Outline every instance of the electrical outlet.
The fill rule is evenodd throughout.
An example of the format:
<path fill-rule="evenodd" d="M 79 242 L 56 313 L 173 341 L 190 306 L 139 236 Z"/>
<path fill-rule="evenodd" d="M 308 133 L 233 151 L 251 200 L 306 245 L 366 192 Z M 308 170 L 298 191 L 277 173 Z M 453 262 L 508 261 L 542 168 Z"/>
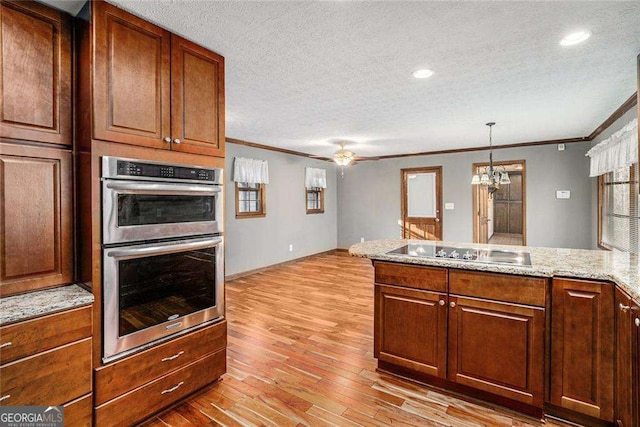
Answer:
<path fill-rule="evenodd" d="M 293 252 L 293 244 L 290 244 L 289 247 L 289 252 Z"/>
<path fill-rule="evenodd" d="M 362 243 L 365 241 L 364 237 L 361 237 L 360 240 L 361 244 Z"/>

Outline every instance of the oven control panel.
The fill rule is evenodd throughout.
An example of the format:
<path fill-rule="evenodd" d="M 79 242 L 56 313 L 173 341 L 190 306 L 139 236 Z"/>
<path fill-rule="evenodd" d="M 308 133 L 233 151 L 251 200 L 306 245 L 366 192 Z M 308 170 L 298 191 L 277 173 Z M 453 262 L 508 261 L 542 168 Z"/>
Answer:
<path fill-rule="evenodd" d="M 122 160 L 117 160 L 117 176 L 125 176 L 151 178 L 156 178 L 211 182 L 216 182 L 216 170 L 212 169 L 167 165 L 146 163 Z"/>

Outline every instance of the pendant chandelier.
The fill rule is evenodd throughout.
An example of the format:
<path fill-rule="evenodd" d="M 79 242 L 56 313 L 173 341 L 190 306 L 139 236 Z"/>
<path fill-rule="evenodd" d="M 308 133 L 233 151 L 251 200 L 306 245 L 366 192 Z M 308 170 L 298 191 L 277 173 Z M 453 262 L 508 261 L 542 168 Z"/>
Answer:
<path fill-rule="evenodd" d="M 497 123 L 493 122 L 485 123 L 489 128 L 489 166 L 487 166 L 481 176 L 477 174 L 474 175 L 470 184 L 477 185 L 482 185 L 487 186 L 489 198 L 492 198 L 493 193 L 497 191 L 500 185 L 506 185 L 511 183 L 510 179 L 505 167 L 501 166 L 494 168 L 493 164 L 492 147 L 492 127 Z"/>

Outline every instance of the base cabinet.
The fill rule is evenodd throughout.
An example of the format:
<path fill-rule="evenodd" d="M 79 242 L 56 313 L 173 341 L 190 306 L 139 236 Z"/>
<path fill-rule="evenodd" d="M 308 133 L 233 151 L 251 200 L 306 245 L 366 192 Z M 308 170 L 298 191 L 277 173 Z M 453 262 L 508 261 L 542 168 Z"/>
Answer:
<path fill-rule="evenodd" d="M 65 426 L 90 426 L 92 422 L 92 391 L 91 322 L 92 310 L 91 306 L 84 306 L 0 327 L 0 405 L 14 406 L 19 405 L 35 405 L 39 406 L 64 405 Z"/>
<path fill-rule="evenodd" d="M 380 368 L 419 378 L 433 379 L 439 386 L 456 388 L 461 386 L 476 391 L 476 396 L 507 403 L 533 414 L 541 414 L 544 401 L 545 291 L 548 282 L 544 279 L 524 278 L 521 284 L 517 276 L 468 272 L 458 272 L 451 270 L 438 281 L 430 269 L 409 265 L 404 273 L 401 265 L 391 266 L 387 263 L 376 263 L 374 356 L 378 358 Z M 520 285 L 527 289 L 526 293 L 511 294 L 506 290 Z M 541 306 L 522 304 L 523 298 Z M 463 295 L 444 292 L 448 287 Z M 492 300 L 501 295 L 506 301 Z"/>
<path fill-rule="evenodd" d="M 376 286 L 375 307 L 376 314 L 375 341 L 374 347 L 375 355 L 379 360 L 426 374 L 444 378 L 446 374 L 447 340 L 447 319 L 446 294 L 436 292 L 399 288 L 388 286 Z"/>
<path fill-rule="evenodd" d="M 449 380 L 487 392 L 538 407 L 542 407 L 544 385 L 543 374 L 545 312 L 543 308 L 531 307 L 485 300 L 451 296 L 449 311 Z"/>
<path fill-rule="evenodd" d="M 637 359 L 635 344 L 636 329 L 640 329 L 635 326 L 635 305 L 629 296 L 620 290 L 616 288 L 614 311 L 615 309 L 616 331 L 615 345 L 616 355 L 615 392 L 615 419 L 617 426 L 622 427 L 638 426 L 638 421 L 634 403 L 637 398 L 637 385 L 636 380 L 637 370 L 635 366 Z"/>
<path fill-rule="evenodd" d="M 551 402 L 555 406 L 608 422 L 614 422 L 614 317 L 613 290 L 611 284 L 581 280 L 567 279 L 554 279 L 552 289 L 552 307 Z"/>

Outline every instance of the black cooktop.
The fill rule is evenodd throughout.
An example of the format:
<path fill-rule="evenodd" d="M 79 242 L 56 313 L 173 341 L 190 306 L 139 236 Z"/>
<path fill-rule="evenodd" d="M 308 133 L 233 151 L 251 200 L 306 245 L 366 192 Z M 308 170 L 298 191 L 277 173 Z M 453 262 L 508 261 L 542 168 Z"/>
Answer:
<path fill-rule="evenodd" d="M 406 255 L 415 257 L 438 258 L 461 261 L 491 264 L 510 265 L 527 267 L 531 267 L 531 260 L 529 252 L 521 251 L 514 251 L 499 249 L 471 248 L 464 248 L 438 245 L 431 243 L 411 243 L 393 251 L 387 253 L 392 254 Z"/>

